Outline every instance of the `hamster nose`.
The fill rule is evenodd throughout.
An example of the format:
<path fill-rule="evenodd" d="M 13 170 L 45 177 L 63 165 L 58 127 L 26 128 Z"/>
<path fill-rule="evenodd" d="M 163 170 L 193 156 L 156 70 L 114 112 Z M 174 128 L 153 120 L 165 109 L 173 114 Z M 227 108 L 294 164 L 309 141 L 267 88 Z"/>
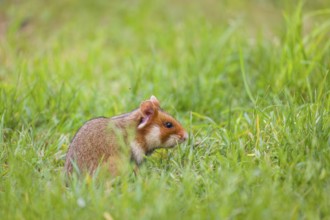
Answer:
<path fill-rule="evenodd" d="M 186 132 L 185 131 L 182 137 L 182 141 L 184 141 L 188 139 L 188 133 Z"/>

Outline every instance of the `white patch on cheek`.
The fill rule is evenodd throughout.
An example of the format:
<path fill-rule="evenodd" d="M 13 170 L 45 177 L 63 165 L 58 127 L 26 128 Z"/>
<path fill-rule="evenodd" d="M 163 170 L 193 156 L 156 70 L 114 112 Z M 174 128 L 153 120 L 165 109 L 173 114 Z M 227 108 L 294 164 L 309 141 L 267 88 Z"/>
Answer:
<path fill-rule="evenodd" d="M 138 142 L 134 141 L 132 141 L 131 144 L 132 157 L 133 157 L 137 164 L 140 164 L 143 160 L 145 153 L 142 147 Z"/>
<path fill-rule="evenodd" d="M 153 126 L 149 132 L 145 137 L 148 149 L 153 149 L 151 148 L 159 147 L 161 145 L 160 134 L 160 128 L 157 126 Z"/>

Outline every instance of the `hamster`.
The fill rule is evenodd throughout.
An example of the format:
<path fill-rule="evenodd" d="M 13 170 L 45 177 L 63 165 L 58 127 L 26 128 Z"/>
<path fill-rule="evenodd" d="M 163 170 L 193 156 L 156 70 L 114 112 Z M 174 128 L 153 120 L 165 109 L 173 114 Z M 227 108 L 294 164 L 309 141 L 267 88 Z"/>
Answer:
<path fill-rule="evenodd" d="M 74 166 L 81 171 L 87 171 L 92 174 L 100 164 L 106 164 L 111 174 L 116 175 L 118 170 L 116 161 L 119 155 L 122 146 L 127 147 L 132 161 L 134 161 L 137 167 L 142 163 L 145 156 L 151 154 L 156 148 L 170 148 L 187 140 L 188 134 L 179 122 L 170 115 L 161 109 L 160 104 L 155 96 L 151 96 L 149 100 L 143 101 L 138 109 L 132 111 L 132 112 L 109 118 L 102 117 L 89 120 L 78 130 L 71 142 L 66 157 L 65 170 L 68 174 L 72 173 Z"/>

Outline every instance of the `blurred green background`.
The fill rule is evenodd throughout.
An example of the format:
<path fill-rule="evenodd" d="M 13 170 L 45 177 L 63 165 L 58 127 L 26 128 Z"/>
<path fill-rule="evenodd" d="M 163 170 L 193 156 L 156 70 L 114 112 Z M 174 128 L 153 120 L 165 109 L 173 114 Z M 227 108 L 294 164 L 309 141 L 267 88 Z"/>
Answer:
<path fill-rule="evenodd" d="M 245 1 L 234 0 L 178 1 L 80 1 L 76 0 L 40 1 L 14 1 L 0 1 L 0 216 L 5 219 L 171 219 L 329 219 L 330 169 L 329 71 L 330 57 L 330 5 L 327 0 L 307 1 L 263 1 L 259 0 Z M 76 179 L 66 187 L 63 166 L 66 152 L 71 139 L 78 128 L 88 119 L 99 116 L 111 116 L 130 111 L 152 95 L 157 96 L 163 108 L 180 120 L 190 135 L 189 141 L 174 149 L 158 151 L 146 160 L 137 179 L 129 172 L 113 180 L 104 172 L 93 178 Z"/>

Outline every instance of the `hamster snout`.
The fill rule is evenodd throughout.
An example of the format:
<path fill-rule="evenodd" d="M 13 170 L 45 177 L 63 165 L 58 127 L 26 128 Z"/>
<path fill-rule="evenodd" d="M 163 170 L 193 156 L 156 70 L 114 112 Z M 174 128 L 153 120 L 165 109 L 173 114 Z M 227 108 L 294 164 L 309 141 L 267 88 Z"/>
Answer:
<path fill-rule="evenodd" d="M 182 142 L 186 141 L 188 138 L 189 137 L 187 132 L 184 132 L 184 133 L 181 138 Z"/>

